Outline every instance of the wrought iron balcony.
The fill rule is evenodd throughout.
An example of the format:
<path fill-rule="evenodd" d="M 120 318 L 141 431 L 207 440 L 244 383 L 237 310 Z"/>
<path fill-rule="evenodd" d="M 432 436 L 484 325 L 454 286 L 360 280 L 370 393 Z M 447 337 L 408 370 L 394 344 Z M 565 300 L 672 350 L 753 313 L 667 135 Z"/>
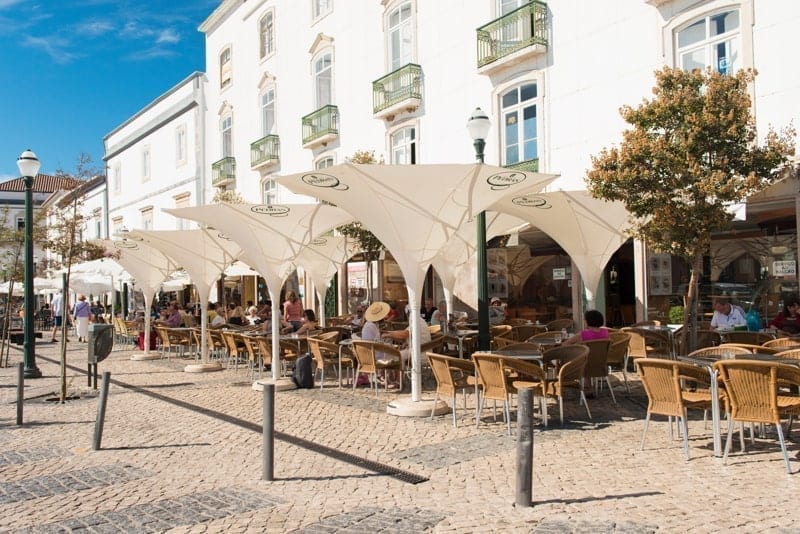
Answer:
<path fill-rule="evenodd" d="M 271 134 L 265 136 L 251 144 L 251 168 L 254 170 L 262 167 L 266 167 L 275 164 L 279 163 L 280 144 L 278 135 Z"/>
<path fill-rule="evenodd" d="M 497 65 L 491 65 L 504 58 L 509 58 L 500 64 L 512 63 L 533 55 L 545 52 L 547 48 L 547 7 L 544 2 L 533 0 L 511 12 L 477 29 L 477 64 L 479 71 L 484 72 L 494 69 Z"/>
<path fill-rule="evenodd" d="M 212 163 L 212 186 L 222 186 L 235 182 L 235 172 L 236 168 L 235 157 L 229 156 Z"/>
<path fill-rule="evenodd" d="M 538 172 L 539 168 L 539 162 L 538 158 L 528 160 L 512 164 L 504 165 L 506 168 L 524 171 L 533 172 Z"/>
<path fill-rule="evenodd" d="M 302 118 L 302 142 L 304 148 L 311 148 L 318 145 L 324 145 L 338 137 L 338 110 L 337 106 L 329 104 Z"/>
<path fill-rule="evenodd" d="M 376 118 L 385 118 L 391 121 L 399 111 L 412 111 L 419 107 L 422 99 L 422 69 L 418 64 L 409 63 L 373 82 L 373 113 Z"/>

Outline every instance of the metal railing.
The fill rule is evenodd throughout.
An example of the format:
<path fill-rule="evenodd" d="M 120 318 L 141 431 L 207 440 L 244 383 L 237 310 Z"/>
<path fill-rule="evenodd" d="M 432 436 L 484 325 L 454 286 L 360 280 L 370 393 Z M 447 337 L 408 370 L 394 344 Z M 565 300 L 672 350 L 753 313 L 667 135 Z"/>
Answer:
<path fill-rule="evenodd" d="M 532 159 L 508 165 L 504 165 L 506 168 L 524 171 L 533 172 L 538 172 L 539 168 L 539 162 L 538 158 L 534 158 L 536 159 Z"/>
<path fill-rule="evenodd" d="M 544 2 L 533 0 L 527 4 L 477 29 L 477 62 L 479 68 L 527 47 L 534 45 L 540 45 L 547 46 L 547 7 Z"/>
<path fill-rule="evenodd" d="M 235 180 L 235 172 L 236 168 L 235 157 L 229 156 L 212 163 L 212 185 L 215 186 Z"/>
<path fill-rule="evenodd" d="M 302 118 L 302 142 L 304 145 L 314 140 L 329 134 L 334 134 L 338 135 L 338 107 L 334 105 L 329 104 Z"/>
<path fill-rule="evenodd" d="M 251 162 L 251 167 L 255 167 L 267 161 L 274 160 L 279 160 L 280 146 L 279 135 L 270 134 L 265 136 L 251 144 L 250 148 Z"/>
<path fill-rule="evenodd" d="M 421 83 L 422 69 L 420 65 L 409 63 L 372 82 L 373 92 L 373 113 L 376 113 L 409 99 L 421 100 Z"/>

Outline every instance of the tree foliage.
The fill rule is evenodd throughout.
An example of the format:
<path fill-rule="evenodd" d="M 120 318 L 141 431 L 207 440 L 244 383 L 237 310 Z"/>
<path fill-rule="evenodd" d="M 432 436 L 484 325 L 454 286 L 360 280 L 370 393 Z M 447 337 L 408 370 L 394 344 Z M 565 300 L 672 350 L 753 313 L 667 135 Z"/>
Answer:
<path fill-rule="evenodd" d="M 594 197 L 623 202 L 632 216 L 630 233 L 648 244 L 652 249 L 682 257 L 693 267 L 686 300 L 685 324 L 694 318 L 697 287 L 702 271 L 702 257 L 709 252 L 711 233 L 731 228 L 733 216 L 727 208 L 774 183 L 788 166 L 789 156 L 794 154 L 794 129 L 790 127 L 777 131 L 770 127 L 759 142 L 752 113 L 749 90 L 753 85 L 756 72 L 744 69 L 733 75 L 723 75 L 710 70 L 689 72 L 678 69 L 666 68 L 657 72 L 653 98 L 644 100 L 638 107 L 623 106 L 620 111 L 622 118 L 632 127 L 624 132 L 620 146 L 604 149 L 592 159 L 592 166 L 587 175 L 588 190 Z"/>

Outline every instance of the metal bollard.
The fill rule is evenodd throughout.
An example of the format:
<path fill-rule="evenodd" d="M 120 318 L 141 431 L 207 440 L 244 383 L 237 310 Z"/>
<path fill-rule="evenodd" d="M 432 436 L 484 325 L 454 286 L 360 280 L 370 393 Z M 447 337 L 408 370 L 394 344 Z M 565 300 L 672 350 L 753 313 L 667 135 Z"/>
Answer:
<path fill-rule="evenodd" d="M 18 365 L 18 374 L 17 397 L 16 422 L 17 425 L 23 425 L 23 416 L 24 394 L 24 362 L 20 362 Z"/>
<path fill-rule="evenodd" d="M 532 404 L 533 392 L 531 388 L 521 388 L 518 392 L 517 456 L 516 469 L 516 490 L 515 505 L 522 507 L 532 507 L 532 479 L 533 457 L 533 415 Z"/>
<path fill-rule="evenodd" d="M 274 414 L 275 384 L 268 383 L 263 385 L 263 425 L 262 429 L 263 437 L 262 470 L 262 480 L 274 481 Z"/>
<path fill-rule="evenodd" d="M 110 372 L 103 372 L 98 406 L 98 410 L 93 439 L 92 450 L 98 450 L 101 448 L 101 443 L 106 406 L 106 402 L 109 388 L 110 376 Z"/>

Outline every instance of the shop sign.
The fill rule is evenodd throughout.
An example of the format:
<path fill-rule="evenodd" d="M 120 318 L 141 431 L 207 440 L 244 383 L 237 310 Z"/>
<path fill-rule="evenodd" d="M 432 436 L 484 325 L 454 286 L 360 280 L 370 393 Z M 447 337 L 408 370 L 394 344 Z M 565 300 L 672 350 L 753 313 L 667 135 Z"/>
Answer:
<path fill-rule="evenodd" d="M 796 262 L 794 261 L 773 261 L 773 276 L 780 277 L 785 277 L 789 276 L 793 277 L 797 275 Z"/>
<path fill-rule="evenodd" d="M 554 268 L 553 271 L 553 280 L 562 280 L 566 279 L 566 268 Z"/>

